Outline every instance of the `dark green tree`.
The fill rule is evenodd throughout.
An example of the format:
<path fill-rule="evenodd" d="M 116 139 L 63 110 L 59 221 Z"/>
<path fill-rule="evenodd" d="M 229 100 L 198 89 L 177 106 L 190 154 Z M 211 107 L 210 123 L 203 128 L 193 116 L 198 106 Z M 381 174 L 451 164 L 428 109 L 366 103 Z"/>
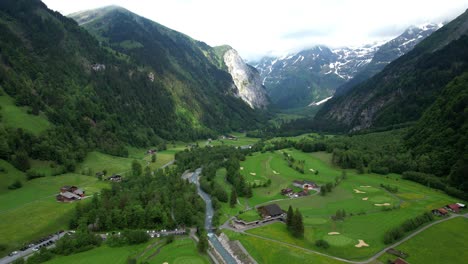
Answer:
<path fill-rule="evenodd" d="M 132 172 L 133 176 L 140 176 L 142 173 L 142 166 L 137 160 L 133 160 L 132 165 Z"/>
<path fill-rule="evenodd" d="M 230 207 L 233 208 L 236 206 L 237 202 L 237 193 L 235 189 L 233 188 L 231 193 L 230 200 Z"/>
<path fill-rule="evenodd" d="M 293 221 L 294 216 L 294 212 L 292 206 L 290 205 L 288 209 L 287 214 L 286 225 L 289 230 L 291 229 Z"/>
<path fill-rule="evenodd" d="M 292 232 L 293 236 L 300 238 L 302 238 L 304 235 L 304 227 L 302 214 L 300 212 L 298 208 L 296 208 L 296 211 L 295 211 L 292 223 Z"/>
<path fill-rule="evenodd" d="M 202 234 L 199 235 L 199 240 L 197 246 L 198 251 L 201 253 L 206 253 L 206 252 L 208 248 L 208 241 L 207 236 L 203 231 Z"/>

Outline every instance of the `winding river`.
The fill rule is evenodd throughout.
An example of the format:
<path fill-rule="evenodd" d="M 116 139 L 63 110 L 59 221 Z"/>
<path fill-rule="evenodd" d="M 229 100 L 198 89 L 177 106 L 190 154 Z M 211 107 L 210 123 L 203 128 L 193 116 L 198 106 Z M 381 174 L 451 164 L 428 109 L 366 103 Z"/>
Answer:
<path fill-rule="evenodd" d="M 211 243 L 215 249 L 223 259 L 225 263 L 230 264 L 236 264 L 235 260 L 230 253 L 226 250 L 213 232 L 212 219 L 214 212 L 212 205 L 212 201 L 209 195 L 202 190 L 199 183 L 199 176 L 202 170 L 201 168 L 197 168 L 190 178 L 190 182 L 196 184 L 198 193 L 206 203 L 205 229 L 207 230 L 208 234 L 208 238 Z"/>

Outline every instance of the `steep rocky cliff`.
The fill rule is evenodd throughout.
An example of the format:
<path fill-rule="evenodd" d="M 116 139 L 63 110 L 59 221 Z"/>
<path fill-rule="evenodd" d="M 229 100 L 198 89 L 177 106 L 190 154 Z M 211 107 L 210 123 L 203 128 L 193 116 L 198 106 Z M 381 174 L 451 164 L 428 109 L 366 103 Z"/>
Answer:
<path fill-rule="evenodd" d="M 239 55 L 236 50 L 232 49 L 228 49 L 223 55 L 223 59 L 228 71 L 231 75 L 235 84 L 236 88 L 236 94 L 243 100 L 252 108 L 265 108 L 269 103 L 265 88 L 262 84 L 262 81 L 258 71 L 253 67 L 245 63 Z"/>

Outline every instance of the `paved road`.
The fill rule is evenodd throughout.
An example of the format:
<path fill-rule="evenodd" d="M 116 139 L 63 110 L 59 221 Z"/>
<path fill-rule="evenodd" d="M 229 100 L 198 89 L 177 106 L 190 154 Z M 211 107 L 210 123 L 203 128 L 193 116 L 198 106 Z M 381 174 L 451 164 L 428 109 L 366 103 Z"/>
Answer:
<path fill-rule="evenodd" d="M 55 242 L 65 235 L 68 232 L 64 232 L 58 235 L 56 234 L 51 238 L 40 243 L 35 245 L 36 246 L 31 247 L 24 251 L 22 251 L 18 250 L 18 254 L 17 254 L 13 256 L 7 256 L 3 258 L 0 259 L 0 264 L 7 264 L 12 262 L 22 257 L 25 257 L 33 253 L 34 253 L 33 248 L 38 247 L 42 245 L 44 245 L 50 241 L 54 241 Z M 51 248 L 55 246 L 55 244 L 51 244 L 53 245 L 48 246 L 48 248 Z"/>
<path fill-rule="evenodd" d="M 457 215 L 453 214 L 450 216 L 440 220 L 434 222 L 420 229 L 401 240 L 387 247 L 380 251 L 370 258 L 366 260 L 360 261 L 354 261 L 337 257 L 320 252 L 313 250 L 305 248 L 292 244 L 281 241 L 276 240 L 257 235 L 234 229 L 230 227 L 227 228 L 236 232 L 251 236 L 270 241 L 285 245 L 312 253 L 327 257 L 347 263 L 358 264 L 366 264 L 374 261 L 385 253 L 388 249 L 396 247 L 427 229 L 433 226 L 457 217 L 463 217 L 468 218 L 468 213 L 463 215 Z M 223 227 L 226 225 L 224 223 Z"/>
<path fill-rule="evenodd" d="M 160 167 L 162 169 L 163 169 L 173 164 L 174 164 L 175 160 L 176 159 L 172 160 L 169 162 Z"/>

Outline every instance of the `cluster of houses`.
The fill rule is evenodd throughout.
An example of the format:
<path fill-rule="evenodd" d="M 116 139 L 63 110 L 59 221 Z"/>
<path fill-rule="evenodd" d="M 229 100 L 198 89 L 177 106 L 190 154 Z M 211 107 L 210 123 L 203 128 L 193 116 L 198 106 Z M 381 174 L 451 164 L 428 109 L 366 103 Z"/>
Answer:
<path fill-rule="evenodd" d="M 461 211 L 459 210 L 466 208 L 466 205 L 461 203 L 453 203 L 455 204 L 450 204 L 440 208 L 434 209 L 432 211 L 433 214 L 439 216 L 443 216 L 448 215 L 449 212 L 458 213 Z"/>
<path fill-rule="evenodd" d="M 233 136 L 235 135 L 226 134 L 228 135 L 223 135 L 218 138 L 220 139 L 235 140 L 237 140 L 237 137 Z"/>
<path fill-rule="evenodd" d="M 319 191 L 320 187 L 315 183 L 310 181 L 297 180 L 293 181 L 293 186 L 303 189 L 300 191 L 295 193 L 291 188 L 282 189 L 281 192 L 282 195 L 288 196 L 292 198 L 295 198 L 309 195 L 309 190 L 314 190 Z"/>
<path fill-rule="evenodd" d="M 85 193 L 83 190 L 75 186 L 64 186 L 60 188 L 60 192 L 56 197 L 57 201 L 64 202 L 72 202 L 78 200 L 80 200 L 84 197 Z"/>

